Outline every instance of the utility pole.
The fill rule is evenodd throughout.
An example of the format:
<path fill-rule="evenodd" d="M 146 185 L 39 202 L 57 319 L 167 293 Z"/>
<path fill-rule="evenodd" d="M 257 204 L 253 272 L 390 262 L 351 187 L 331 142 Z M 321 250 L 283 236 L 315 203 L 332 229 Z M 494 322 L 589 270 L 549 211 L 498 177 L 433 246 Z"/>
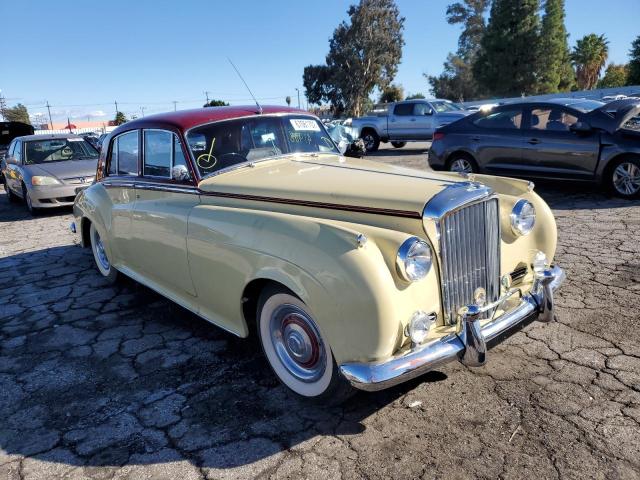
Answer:
<path fill-rule="evenodd" d="M 172 101 L 172 102 L 174 106 L 174 111 L 178 110 L 177 109 L 177 103 L 179 102 L 175 101 Z"/>
<path fill-rule="evenodd" d="M 209 93 L 211 92 L 207 91 L 202 92 L 205 94 L 206 98 L 206 104 L 208 104 L 210 100 L 209 99 Z"/>
<path fill-rule="evenodd" d="M 46 105 L 46 106 L 48 110 L 49 121 L 51 129 L 52 131 L 53 129 L 53 125 L 51 116 L 50 105 L 48 101 L 48 99 Z"/>
<path fill-rule="evenodd" d="M 298 92 L 297 93 L 298 109 L 300 109 L 300 93 L 298 88 L 296 88 L 294 89 Z"/>
<path fill-rule="evenodd" d="M 140 108 L 142 116 L 143 117 L 145 116 L 144 111 L 145 111 L 145 107 L 143 107 L 141 106 Z"/>
<path fill-rule="evenodd" d="M 116 113 L 117 116 L 118 111 L 119 113 L 117 101 L 114 101 Z"/>
<path fill-rule="evenodd" d="M 0 113 L 2 116 L 3 120 L 6 120 L 5 113 L 6 106 L 6 102 L 2 94 L 1 89 L 0 91 Z"/>

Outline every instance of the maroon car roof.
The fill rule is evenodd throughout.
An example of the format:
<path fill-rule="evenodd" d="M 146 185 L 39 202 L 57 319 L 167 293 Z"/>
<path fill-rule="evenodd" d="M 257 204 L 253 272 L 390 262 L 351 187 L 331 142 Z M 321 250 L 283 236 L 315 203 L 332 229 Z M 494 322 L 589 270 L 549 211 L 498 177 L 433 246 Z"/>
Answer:
<path fill-rule="evenodd" d="M 130 121 L 118 128 L 118 130 L 127 130 L 133 128 L 141 128 L 157 126 L 161 124 L 173 126 L 183 130 L 187 130 L 195 126 L 212 122 L 254 115 L 258 115 L 256 105 L 252 106 L 240 106 L 210 107 L 188 110 L 184 110 L 151 115 Z M 309 112 L 288 107 L 267 105 L 262 107 L 262 114 L 287 113 L 297 113 L 309 115 Z"/>

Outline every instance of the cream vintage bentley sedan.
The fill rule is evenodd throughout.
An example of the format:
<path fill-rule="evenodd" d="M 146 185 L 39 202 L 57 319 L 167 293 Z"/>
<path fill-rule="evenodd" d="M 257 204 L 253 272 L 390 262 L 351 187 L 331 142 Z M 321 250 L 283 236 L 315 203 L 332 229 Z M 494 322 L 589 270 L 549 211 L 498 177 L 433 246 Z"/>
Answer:
<path fill-rule="evenodd" d="M 95 182 L 75 198 L 73 231 L 77 231 L 83 245 L 92 248 L 98 271 L 111 281 L 119 274 L 127 275 L 214 324 L 242 338 L 256 331 L 268 362 L 279 379 L 297 395 L 331 402 L 344 398 L 355 388 L 372 391 L 395 385 L 456 359 L 469 366 L 483 366 L 488 347 L 531 320 L 553 321 L 553 292 L 564 280 L 564 272 L 552 263 L 558 238 L 553 213 L 528 182 L 505 178 L 412 170 L 343 156 L 319 120 L 306 112 L 280 107 L 219 107 L 149 116 L 121 125 L 104 141 Z"/>

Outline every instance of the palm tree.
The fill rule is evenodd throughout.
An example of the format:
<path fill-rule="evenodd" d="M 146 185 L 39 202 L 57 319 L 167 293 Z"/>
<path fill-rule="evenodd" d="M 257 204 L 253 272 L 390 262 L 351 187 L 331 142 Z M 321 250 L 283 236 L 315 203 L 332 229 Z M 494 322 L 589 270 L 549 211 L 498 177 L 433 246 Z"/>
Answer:
<path fill-rule="evenodd" d="M 589 34 L 578 40 L 571 55 L 571 59 L 576 69 L 576 74 L 578 87 L 583 90 L 593 89 L 596 86 L 600 73 L 606 62 L 608 57 L 608 41 L 604 35 Z"/>

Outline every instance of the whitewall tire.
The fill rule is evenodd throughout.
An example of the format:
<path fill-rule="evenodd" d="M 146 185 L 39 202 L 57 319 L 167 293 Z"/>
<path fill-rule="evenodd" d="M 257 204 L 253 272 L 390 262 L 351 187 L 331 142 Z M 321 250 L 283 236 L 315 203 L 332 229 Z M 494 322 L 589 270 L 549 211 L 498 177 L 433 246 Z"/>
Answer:
<path fill-rule="evenodd" d="M 302 397 L 333 404 L 341 402 L 352 393 L 353 389 L 339 373 L 329 345 L 321 333 L 308 307 L 298 298 L 283 288 L 269 287 L 262 293 L 258 306 L 258 334 L 265 355 L 273 371 L 281 382 L 293 392 Z"/>
<path fill-rule="evenodd" d="M 100 236 L 93 223 L 90 224 L 90 236 L 91 246 L 96 266 L 99 271 L 110 283 L 114 283 L 116 281 L 118 274 L 117 270 L 112 266 L 105 249 L 104 244 Z"/>

